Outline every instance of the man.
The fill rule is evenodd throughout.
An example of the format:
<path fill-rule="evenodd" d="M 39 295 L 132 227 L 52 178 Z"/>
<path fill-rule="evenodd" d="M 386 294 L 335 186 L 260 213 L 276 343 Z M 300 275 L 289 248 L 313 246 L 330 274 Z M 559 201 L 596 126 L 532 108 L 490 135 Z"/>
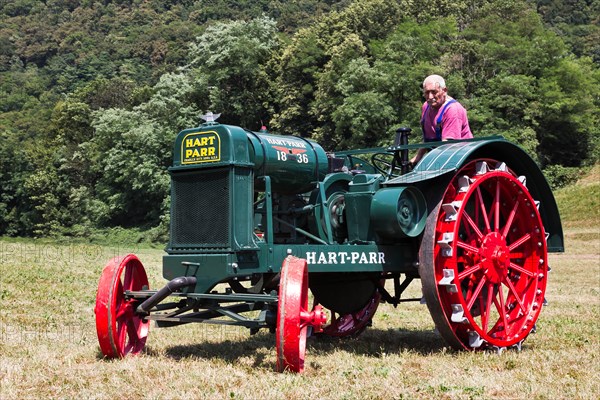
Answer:
<path fill-rule="evenodd" d="M 455 139 L 467 139 L 473 137 L 469 126 L 466 109 L 457 101 L 447 94 L 447 88 L 444 79 L 438 75 L 430 75 L 423 81 L 423 93 L 426 100 L 422 107 L 421 125 L 425 142 L 436 141 L 443 141 Z M 417 164 L 428 150 L 420 148 L 416 155 L 410 161 L 412 165 Z"/>

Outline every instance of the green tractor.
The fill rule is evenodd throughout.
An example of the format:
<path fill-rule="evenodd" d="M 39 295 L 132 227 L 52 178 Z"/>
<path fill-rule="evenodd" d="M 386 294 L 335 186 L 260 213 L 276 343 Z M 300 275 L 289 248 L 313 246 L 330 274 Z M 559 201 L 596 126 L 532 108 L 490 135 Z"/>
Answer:
<path fill-rule="evenodd" d="M 111 259 L 101 275 L 95 308 L 97 331 L 102 353 L 108 358 L 140 353 L 146 344 L 150 321 L 163 328 L 195 322 L 245 326 L 253 333 L 265 327 L 276 334 L 277 370 L 303 371 L 307 333 L 341 337 L 358 335 L 367 328 L 380 303 L 398 304 L 407 301 L 425 301 L 440 335 L 455 349 L 473 350 L 519 346 L 533 330 L 545 300 L 549 252 L 563 252 L 562 227 L 555 199 L 538 166 L 521 148 L 499 137 L 408 145 L 408 129 L 399 129 L 394 146 L 328 153 L 317 143 L 300 137 L 275 135 L 217 123 L 210 118 L 201 126 L 180 132 L 175 141 L 171 180 L 171 215 L 170 240 L 163 258 L 163 276 L 169 282 L 158 290 L 150 290 L 142 262 L 133 254 Z M 402 298 L 403 291 L 415 280 L 421 280 L 423 298 Z M 414 169 L 408 163 L 408 153 L 422 147 L 430 149 Z M 314 299 L 309 306 L 309 290 Z"/>

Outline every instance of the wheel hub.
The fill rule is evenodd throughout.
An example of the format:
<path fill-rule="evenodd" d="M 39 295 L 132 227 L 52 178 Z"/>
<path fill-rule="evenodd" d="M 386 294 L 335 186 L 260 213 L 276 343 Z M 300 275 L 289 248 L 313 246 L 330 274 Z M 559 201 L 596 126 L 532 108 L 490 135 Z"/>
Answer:
<path fill-rule="evenodd" d="M 510 264 L 510 250 L 507 245 L 505 239 L 497 232 L 491 232 L 485 236 L 481 247 L 482 261 L 486 278 L 491 282 L 495 284 L 501 283 L 508 274 L 508 268 Z"/>

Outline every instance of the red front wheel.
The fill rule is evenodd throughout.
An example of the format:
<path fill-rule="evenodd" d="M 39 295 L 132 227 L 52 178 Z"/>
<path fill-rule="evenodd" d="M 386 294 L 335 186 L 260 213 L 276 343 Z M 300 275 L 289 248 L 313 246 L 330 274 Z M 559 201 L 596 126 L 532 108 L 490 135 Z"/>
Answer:
<path fill-rule="evenodd" d="M 138 354 L 144 349 L 149 329 L 149 323 L 134 312 L 138 302 L 125 296 L 126 291 L 148 290 L 148 279 L 144 268 L 137 256 L 131 254 L 124 257 L 116 257 L 109 261 L 102 273 L 98 288 L 95 308 L 96 320 L 96 328 L 101 351 L 106 358 L 120 358 L 130 354 Z"/>
<path fill-rule="evenodd" d="M 420 252 L 420 273 L 427 305 L 441 335 L 456 349 L 474 349 L 492 346 L 502 348 L 519 344 L 533 329 L 543 304 L 547 278 L 547 252 L 544 228 L 536 203 L 526 188 L 524 177 L 517 177 L 505 164 L 490 160 L 477 160 L 468 164 L 458 172 L 447 189 L 440 204 L 429 216 Z"/>
<path fill-rule="evenodd" d="M 308 311 L 308 279 L 307 260 L 289 256 L 284 261 L 282 266 L 279 291 L 276 336 L 277 364 L 277 371 L 281 372 L 288 370 L 295 372 L 303 372 L 304 365 L 307 331 L 308 326 L 312 326 L 318 331 L 326 321 L 325 314 L 320 306 L 316 306 L 312 311 Z"/>

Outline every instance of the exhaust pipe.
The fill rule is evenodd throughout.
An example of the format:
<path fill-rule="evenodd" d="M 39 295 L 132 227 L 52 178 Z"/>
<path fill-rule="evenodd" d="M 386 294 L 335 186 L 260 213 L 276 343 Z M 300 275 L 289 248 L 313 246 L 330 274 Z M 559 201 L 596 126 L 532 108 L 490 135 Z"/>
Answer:
<path fill-rule="evenodd" d="M 197 281 L 197 278 L 192 276 L 183 276 L 175 278 L 170 281 L 162 288 L 147 299 L 137 307 L 136 312 L 139 313 L 148 314 L 150 310 L 160 302 L 170 295 L 174 292 L 184 287 L 195 285 Z"/>

